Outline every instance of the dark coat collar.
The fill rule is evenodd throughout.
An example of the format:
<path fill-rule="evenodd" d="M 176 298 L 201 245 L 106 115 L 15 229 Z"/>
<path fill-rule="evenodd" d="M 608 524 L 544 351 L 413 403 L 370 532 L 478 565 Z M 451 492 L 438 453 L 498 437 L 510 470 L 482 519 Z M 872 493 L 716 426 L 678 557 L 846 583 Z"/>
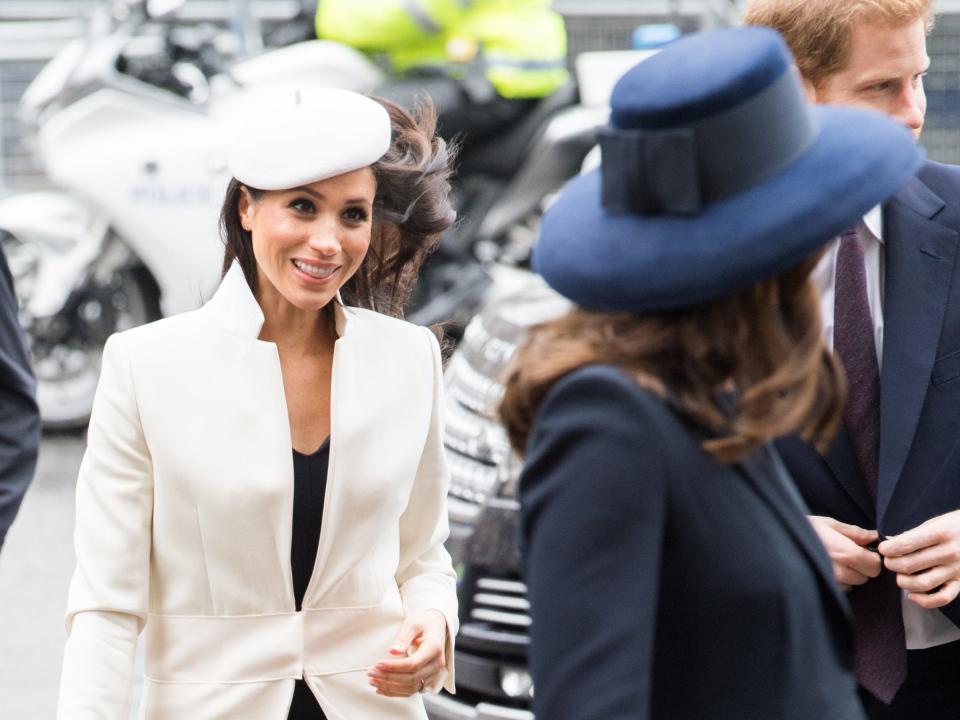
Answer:
<path fill-rule="evenodd" d="M 809 512 L 783 463 L 774 447 L 768 444 L 756 452 L 736 467 L 747 480 L 757 495 L 761 497 L 780 519 L 794 540 L 806 556 L 818 575 L 825 593 L 832 598 L 837 606 L 846 616 L 850 617 L 850 609 L 835 580 L 831 564 L 824 548 L 807 518 Z"/>
<path fill-rule="evenodd" d="M 733 466 L 734 470 L 748 481 L 753 490 L 771 509 L 785 526 L 789 534 L 805 555 L 819 577 L 825 593 L 832 598 L 840 611 L 850 619 L 851 611 L 835 580 L 831 564 L 822 544 L 806 517 L 810 513 L 786 467 L 772 444 L 767 444 L 740 463 Z M 705 429 L 692 421 L 675 394 L 669 389 L 664 400 L 698 443 L 712 436 Z M 737 391 L 716 396 L 717 405 L 725 413 L 733 412 L 737 398 Z"/>

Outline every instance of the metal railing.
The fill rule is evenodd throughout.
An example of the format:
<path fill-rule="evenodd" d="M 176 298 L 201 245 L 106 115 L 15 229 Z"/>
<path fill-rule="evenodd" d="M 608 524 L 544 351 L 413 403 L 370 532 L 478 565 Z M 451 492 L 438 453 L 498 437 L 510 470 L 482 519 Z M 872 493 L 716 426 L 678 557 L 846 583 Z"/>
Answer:
<path fill-rule="evenodd" d="M 52 20 L 68 18 L 82 18 L 102 0 L 0 0 L 0 22 L 11 21 Z M 232 17 L 238 4 L 238 0 L 189 0 L 177 14 L 181 17 L 190 20 L 205 21 L 226 20 Z M 252 14 L 259 18 L 281 20 L 296 13 L 301 6 L 300 0 L 245 0 Z"/>

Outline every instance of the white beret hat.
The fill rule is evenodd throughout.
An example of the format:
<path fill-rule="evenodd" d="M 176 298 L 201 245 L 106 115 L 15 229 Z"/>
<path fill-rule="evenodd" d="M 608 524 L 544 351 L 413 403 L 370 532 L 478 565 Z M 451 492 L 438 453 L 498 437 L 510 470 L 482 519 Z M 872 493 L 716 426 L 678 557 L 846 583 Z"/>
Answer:
<path fill-rule="evenodd" d="M 233 176 L 243 184 L 260 190 L 283 190 L 301 186 L 372 165 L 386 153 L 391 143 L 391 122 L 386 109 L 374 100 L 355 92 L 332 88 L 285 89 L 259 96 L 256 103 L 247 105 L 235 125 L 229 142 L 228 167 Z"/>

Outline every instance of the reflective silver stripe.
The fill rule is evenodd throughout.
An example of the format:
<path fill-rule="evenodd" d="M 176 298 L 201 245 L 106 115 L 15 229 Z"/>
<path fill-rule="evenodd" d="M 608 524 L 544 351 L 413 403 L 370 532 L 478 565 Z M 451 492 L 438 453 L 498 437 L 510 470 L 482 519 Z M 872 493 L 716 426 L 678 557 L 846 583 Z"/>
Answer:
<path fill-rule="evenodd" d="M 475 608 L 470 612 L 471 617 L 481 621 L 514 627 L 520 627 L 524 628 L 529 627 L 532 623 L 531 618 L 524 614 L 504 612 L 479 608 Z"/>
<path fill-rule="evenodd" d="M 565 60 L 523 60 L 510 58 L 491 56 L 489 54 L 485 56 L 485 60 L 488 67 L 499 67 L 522 70 L 559 70 L 566 69 L 566 64 Z"/>
<path fill-rule="evenodd" d="M 527 594 L 527 587 L 523 582 L 503 580 L 491 578 L 480 578 L 477 582 L 477 588 L 484 590 L 512 593 L 523 595 Z"/>
<path fill-rule="evenodd" d="M 503 608 L 509 610 L 518 610 L 526 612 L 530 611 L 530 603 L 526 599 L 519 597 L 515 597 L 490 593 L 477 593 L 474 597 L 475 603 L 490 607 Z"/>
<path fill-rule="evenodd" d="M 404 0 L 404 6 L 407 12 L 420 28 L 422 30 L 428 33 L 436 33 L 440 31 L 440 27 L 436 23 L 419 0 Z"/>

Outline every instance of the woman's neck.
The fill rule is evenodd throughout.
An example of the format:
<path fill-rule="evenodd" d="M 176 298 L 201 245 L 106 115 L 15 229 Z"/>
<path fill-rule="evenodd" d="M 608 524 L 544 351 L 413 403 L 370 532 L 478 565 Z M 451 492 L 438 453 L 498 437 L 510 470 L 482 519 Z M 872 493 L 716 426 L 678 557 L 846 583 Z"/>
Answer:
<path fill-rule="evenodd" d="M 333 301 L 318 311 L 310 312 L 299 309 L 287 303 L 260 303 L 264 316 L 264 322 L 259 336 L 260 340 L 276 343 L 282 356 L 295 357 L 312 355 L 330 350 L 337 338 Z"/>

